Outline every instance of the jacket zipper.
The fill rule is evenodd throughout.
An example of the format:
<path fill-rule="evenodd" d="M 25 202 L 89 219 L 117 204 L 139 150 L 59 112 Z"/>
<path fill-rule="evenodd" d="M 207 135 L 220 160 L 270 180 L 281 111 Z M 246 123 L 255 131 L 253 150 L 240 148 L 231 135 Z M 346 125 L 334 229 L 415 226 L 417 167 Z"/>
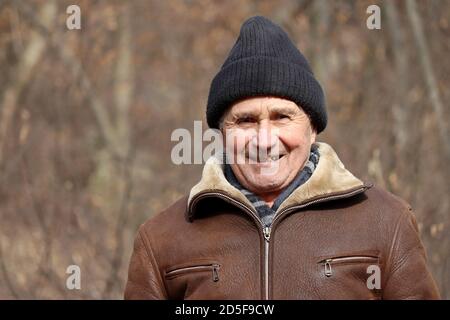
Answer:
<path fill-rule="evenodd" d="M 289 212 L 306 207 L 313 204 L 330 200 L 345 198 L 349 197 L 364 191 L 369 188 L 365 185 L 349 192 L 341 194 L 324 197 L 304 203 L 300 205 L 296 205 L 283 209 L 273 220 L 271 226 L 265 226 L 257 215 L 258 214 L 245 205 L 229 196 L 219 192 L 209 192 L 198 196 L 191 204 L 188 211 L 191 212 L 193 207 L 201 198 L 213 196 L 217 196 L 228 201 L 229 202 L 238 206 L 246 212 L 250 213 L 253 218 L 262 226 L 262 231 L 264 239 L 264 294 L 264 300 L 269 300 L 269 262 L 270 244 L 271 232 L 276 221 L 282 216 Z"/>
<path fill-rule="evenodd" d="M 207 265 L 202 265 L 186 267 L 175 269 L 168 272 L 166 272 L 165 277 L 168 279 L 172 279 L 178 276 L 192 272 L 207 271 L 212 271 L 212 281 L 216 282 L 219 281 L 219 275 L 218 271 L 221 265 L 217 264 L 209 264 Z"/>
<path fill-rule="evenodd" d="M 378 261 L 378 258 L 373 256 L 349 256 L 345 257 L 341 257 L 331 258 L 325 259 L 319 262 L 324 264 L 324 272 L 325 276 L 330 277 L 332 276 L 332 265 L 335 265 L 341 263 L 345 263 L 366 262 L 373 262 Z"/>
<path fill-rule="evenodd" d="M 269 300 L 269 254 L 270 244 L 271 228 L 272 227 L 268 226 L 263 228 L 263 232 L 265 240 L 264 243 L 264 253 L 265 251 L 264 258 L 264 270 L 265 278 L 265 300 Z"/>

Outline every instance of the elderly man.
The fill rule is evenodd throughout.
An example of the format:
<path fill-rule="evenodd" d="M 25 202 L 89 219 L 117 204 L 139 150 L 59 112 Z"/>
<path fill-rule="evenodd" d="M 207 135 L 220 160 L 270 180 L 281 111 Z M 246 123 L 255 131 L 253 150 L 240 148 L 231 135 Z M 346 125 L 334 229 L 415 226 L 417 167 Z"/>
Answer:
<path fill-rule="evenodd" d="M 191 189 L 190 193 L 142 225 L 136 237 L 125 294 L 126 299 L 438 299 L 438 291 L 426 264 L 426 257 L 411 208 L 405 201 L 371 184 L 363 182 L 347 170 L 329 144 L 315 142 L 316 136 L 326 128 L 327 119 L 323 92 L 307 61 L 280 27 L 263 17 L 252 17 L 243 24 L 238 38 L 223 66 L 212 82 L 207 105 L 207 120 L 210 127 L 219 129 L 225 134 L 225 165 L 220 157 L 212 157 L 205 165 L 200 182 Z"/>

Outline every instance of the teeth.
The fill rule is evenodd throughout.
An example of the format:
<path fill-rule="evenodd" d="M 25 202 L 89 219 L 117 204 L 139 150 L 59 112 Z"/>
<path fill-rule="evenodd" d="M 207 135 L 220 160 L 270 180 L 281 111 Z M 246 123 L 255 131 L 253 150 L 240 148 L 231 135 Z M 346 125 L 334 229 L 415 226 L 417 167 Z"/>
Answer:
<path fill-rule="evenodd" d="M 260 157 L 259 161 L 255 159 L 251 158 L 251 160 L 262 163 L 265 162 L 273 161 L 277 161 L 284 155 L 275 155 L 273 156 L 268 156 L 268 157 L 263 159 L 261 158 Z"/>

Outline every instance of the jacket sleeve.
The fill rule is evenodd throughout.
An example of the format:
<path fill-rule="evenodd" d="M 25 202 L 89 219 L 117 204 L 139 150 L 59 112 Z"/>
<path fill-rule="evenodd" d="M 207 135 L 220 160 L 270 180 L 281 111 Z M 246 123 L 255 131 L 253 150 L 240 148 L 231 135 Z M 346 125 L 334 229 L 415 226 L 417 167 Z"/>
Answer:
<path fill-rule="evenodd" d="M 140 230 L 137 235 L 134 243 L 134 247 L 130 262 L 128 273 L 128 279 L 125 290 L 124 296 L 125 300 L 158 300 L 167 299 L 167 296 L 163 282 L 152 251 L 150 245 L 142 231 Z"/>
<path fill-rule="evenodd" d="M 383 299 L 440 299 L 439 291 L 427 266 L 427 260 L 425 251 L 422 243 L 420 239 L 416 220 L 410 206 L 407 206 L 406 210 L 399 218 L 396 225 L 390 251 L 388 258 L 387 274 L 387 278 L 384 285 L 384 290 L 382 287 Z"/>

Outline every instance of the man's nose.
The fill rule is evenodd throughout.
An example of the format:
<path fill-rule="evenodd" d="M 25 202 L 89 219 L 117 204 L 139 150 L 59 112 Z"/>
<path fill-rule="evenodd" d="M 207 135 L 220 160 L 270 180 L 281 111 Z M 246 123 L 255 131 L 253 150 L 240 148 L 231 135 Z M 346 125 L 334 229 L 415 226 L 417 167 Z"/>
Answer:
<path fill-rule="evenodd" d="M 273 148 L 276 145 L 277 141 L 277 136 L 275 130 L 268 125 L 263 122 L 259 126 L 257 134 L 257 144 L 259 149 L 264 149 L 269 150 Z"/>

